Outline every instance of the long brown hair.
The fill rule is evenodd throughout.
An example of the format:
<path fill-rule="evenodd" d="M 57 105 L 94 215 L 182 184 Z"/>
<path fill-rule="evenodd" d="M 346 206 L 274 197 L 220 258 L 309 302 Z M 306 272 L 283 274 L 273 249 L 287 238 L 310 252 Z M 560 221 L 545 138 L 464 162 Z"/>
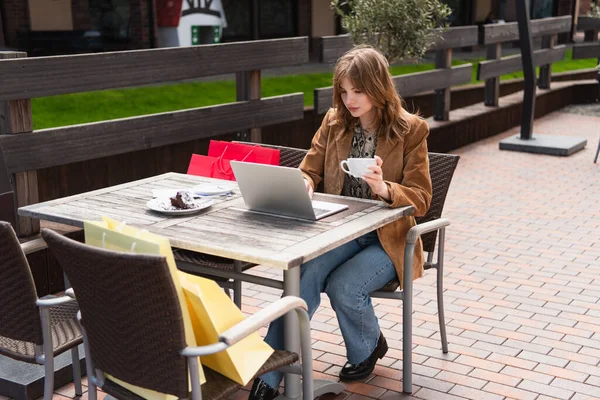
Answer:
<path fill-rule="evenodd" d="M 338 124 L 347 129 L 358 123 L 358 119 L 352 116 L 342 101 L 341 92 L 341 83 L 344 78 L 349 78 L 355 88 L 364 92 L 372 102 L 375 110 L 374 127 L 378 130 L 383 129 L 386 137 L 402 136 L 410 130 L 409 114 L 402 106 L 402 100 L 397 92 L 389 70 L 389 64 L 386 58 L 378 51 L 371 46 L 359 45 L 345 53 L 338 61 L 334 69 L 333 84 L 333 104 L 335 112 L 334 124 Z"/>

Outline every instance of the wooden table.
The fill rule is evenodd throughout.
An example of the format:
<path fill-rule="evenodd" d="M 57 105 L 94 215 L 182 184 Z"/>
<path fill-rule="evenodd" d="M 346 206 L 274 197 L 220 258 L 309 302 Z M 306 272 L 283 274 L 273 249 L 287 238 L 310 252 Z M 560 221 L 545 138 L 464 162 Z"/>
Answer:
<path fill-rule="evenodd" d="M 84 220 L 98 220 L 102 216 L 107 216 L 169 238 L 172 246 L 277 268 L 284 269 L 283 289 L 286 295 L 299 295 L 300 269 L 296 267 L 349 241 L 402 217 L 413 214 L 413 207 L 389 208 L 379 201 L 360 199 L 352 199 L 321 194 L 319 200 L 345 202 L 350 205 L 350 209 L 315 222 L 256 213 L 247 211 L 238 189 L 228 197 L 215 199 L 213 206 L 194 215 L 171 217 L 148 210 L 145 203 L 151 199 L 152 189 L 162 188 L 183 189 L 202 183 L 218 181 L 214 179 L 175 173 L 167 173 L 158 176 L 20 208 L 19 215 L 81 227 Z M 295 315 L 286 316 L 285 337 L 286 348 L 296 352 L 299 347 L 299 336 Z M 287 374 L 285 397 L 298 399 L 301 387 L 299 376 Z M 344 390 L 342 385 L 326 381 L 315 381 L 315 395 Z M 264 278 L 254 277 L 254 281 Z"/>

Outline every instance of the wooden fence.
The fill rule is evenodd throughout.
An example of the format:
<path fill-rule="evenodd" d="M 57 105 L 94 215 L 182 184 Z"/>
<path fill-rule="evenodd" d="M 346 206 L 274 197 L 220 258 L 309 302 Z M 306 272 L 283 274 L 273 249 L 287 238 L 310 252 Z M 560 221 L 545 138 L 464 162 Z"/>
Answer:
<path fill-rule="evenodd" d="M 177 164 L 180 170 L 189 154 L 208 139 L 237 132 L 245 132 L 238 139 L 261 142 L 261 128 L 277 124 L 279 132 L 287 131 L 300 120 L 307 138 L 313 134 L 312 124 L 332 106 L 332 87 L 315 89 L 315 116 L 305 119 L 302 93 L 261 99 L 261 69 L 308 63 L 308 38 L 296 38 L 176 48 L 51 57 L 27 58 L 23 52 L 0 52 L 0 219 L 11 220 L 17 207 L 67 194 L 63 191 L 47 194 L 48 186 L 79 180 L 70 193 L 120 183 L 103 176 L 117 176 L 124 181 L 162 172 L 166 168 L 173 168 L 172 157 L 187 157 Z M 223 74 L 236 73 L 237 101 L 233 103 L 36 131 L 32 130 L 30 98 L 54 95 L 170 82 Z M 430 50 L 436 54 L 435 70 L 393 77 L 399 91 L 404 97 L 435 91 L 433 117 L 442 124 L 449 119 L 451 87 L 471 82 L 473 65 L 468 64 L 452 67 L 453 49 L 483 44 L 487 47 L 488 59 L 478 64 L 478 77 L 486 80 L 485 105 L 499 105 L 499 75 L 521 70 L 520 56 L 501 57 L 501 44 L 519 39 L 516 23 L 498 25 L 473 26 L 447 29 Z M 532 20 L 533 37 L 543 37 L 543 48 L 536 51 L 536 64 L 541 66 L 540 87 L 550 87 L 550 63 L 564 58 L 565 46 L 556 46 L 556 34 L 570 30 L 570 16 Z M 331 64 L 352 45 L 347 35 L 321 38 L 321 61 Z M 599 57 L 600 44 L 586 43 L 574 47 L 574 58 Z M 579 26 L 590 40 L 596 38 L 600 25 L 582 16 Z M 39 228 L 37 222 L 19 217 L 16 223 L 20 235 L 35 233 Z M 88 177 L 74 177 L 80 170 L 95 175 L 91 185 Z M 155 167 L 131 172 L 130 168 L 152 163 Z M 69 170 L 55 172 L 69 163 Z M 167 149 L 159 155 L 150 151 Z M 42 187 L 47 191 L 40 195 L 37 189 Z M 106 172 L 94 174 L 94 168 Z M 3 215 L 9 208 L 11 216 Z"/>
<path fill-rule="evenodd" d="M 581 59 L 596 58 L 600 65 L 600 44 L 598 41 L 598 35 L 600 31 L 600 18 L 593 18 L 584 16 L 578 18 L 577 31 L 584 31 L 584 43 L 578 43 L 573 46 L 573 59 Z M 600 73 L 597 77 L 600 82 Z"/>
<path fill-rule="evenodd" d="M 522 62 L 520 54 L 502 58 L 502 44 L 519 40 L 518 23 L 511 23 L 482 25 L 481 30 L 482 44 L 486 46 L 487 60 L 479 63 L 478 68 L 478 79 L 486 81 L 485 97 L 485 105 L 490 106 L 499 106 L 499 80 L 501 75 L 516 72 L 522 70 Z M 541 67 L 538 84 L 541 89 L 550 89 L 551 63 L 564 59 L 566 54 L 566 46 L 556 44 L 558 33 L 569 32 L 571 28 L 571 16 L 538 19 L 531 21 L 531 34 L 533 38 L 542 37 L 542 49 L 534 51 L 534 63 L 536 67 Z"/>
<path fill-rule="evenodd" d="M 261 99 L 260 80 L 262 69 L 308 63 L 308 37 L 295 38 L 177 48 L 49 57 L 27 58 L 25 53 L 0 53 L 0 193 L 5 201 L 9 192 L 15 193 L 14 208 L 38 202 L 37 171 L 45 168 L 213 137 L 227 133 L 250 130 L 250 135 L 241 138 L 261 142 L 261 127 L 302 119 L 304 110 L 303 93 L 291 94 Z M 79 125 L 32 131 L 30 98 L 54 95 L 162 83 L 222 74 L 236 73 L 237 89 L 237 101 L 233 103 Z M 20 236 L 39 232 L 39 221 L 19 217 L 16 226 Z"/>
<path fill-rule="evenodd" d="M 487 60 L 478 63 L 478 79 L 485 80 L 486 84 L 484 103 L 489 106 L 497 106 L 499 101 L 499 80 L 501 75 L 522 70 L 521 55 L 502 57 L 502 44 L 519 40 L 518 25 L 513 23 L 483 25 L 479 28 L 475 26 L 451 28 L 447 29 L 431 50 L 436 52 L 434 70 L 393 77 L 400 94 L 405 97 L 432 90 L 436 92 L 433 119 L 446 122 L 449 118 L 451 87 L 472 82 L 472 65 L 468 64 L 452 67 L 452 49 L 460 48 L 480 44 L 486 46 Z M 550 88 L 551 64 L 565 58 L 566 50 L 564 45 L 556 46 L 557 34 L 570 31 L 571 23 L 571 16 L 563 16 L 540 19 L 531 21 L 531 29 L 533 38 L 542 37 L 542 49 L 535 51 L 535 66 L 541 66 L 539 86 L 546 89 Z M 325 63 L 332 63 L 352 46 L 348 35 L 321 37 L 320 48 L 320 60 Z M 333 87 L 315 89 L 315 111 L 319 114 L 325 113 L 332 105 Z"/>
<path fill-rule="evenodd" d="M 472 76 L 472 64 L 466 64 L 452 67 L 452 49 L 478 45 L 478 30 L 477 26 L 462 27 L 450 28 L 443 32 L 439 40 L 429 49 L 436 52 L 435 70 L 397 76 L 393 78 L 398 91 L 405 97 L 425 91 L 436 90 L 436 95 L 434 113 L 434 118 L 438 120 L 445 120 L 449 119 L 450 103 L 450 87 L 471 82 Z M 323 37 L 320 44 L 321 54 L 320 59 L 324 62 L 331 63 L 351 47 L 350 38 L 346 35 Z M 314 94 L 314 101 L 315 111 L 319 114 L 325 113 L 332 105 L 333 87 L 315 89 Z"/>

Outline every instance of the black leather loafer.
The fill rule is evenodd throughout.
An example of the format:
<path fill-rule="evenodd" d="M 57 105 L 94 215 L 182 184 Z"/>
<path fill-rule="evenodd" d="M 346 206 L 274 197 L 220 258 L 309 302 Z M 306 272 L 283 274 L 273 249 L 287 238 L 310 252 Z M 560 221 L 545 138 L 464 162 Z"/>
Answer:
<path fill-rule="evenodd" d="M 349 381 L 360 380 L 370 375 L 374 369 L 377 359 L 382 359 L 389 349 L 387 343 L 382 333 L 380 334 L 377 345 L 371 355 L 364 361 L 358 364 L 354 364 L 346 363 L 344 367 L 340 370 L 339 376 L 341 380 Z"/>

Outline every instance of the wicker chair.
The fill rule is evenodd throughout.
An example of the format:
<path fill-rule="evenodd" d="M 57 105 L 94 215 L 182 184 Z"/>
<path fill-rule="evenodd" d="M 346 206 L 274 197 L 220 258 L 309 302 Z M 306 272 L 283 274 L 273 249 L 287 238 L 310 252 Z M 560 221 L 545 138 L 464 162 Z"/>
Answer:
<path fill-rule="evenodd" d="M 424 266 L 424 270 L 437 269 L 437 293 L 438 315 L 443 353 L 448 353 L 448 348 L 443 303 L 443 274 L 445 227 L 450 224 L 448 220 L 440 218 L 442 213 L 449 186 L 460 157 L 456 155 L 429 152 L 430 171 L 433 192 L 431 205 L 425 216 L 416 218 L 417 226 L 413 227 L 407 235 L 407 245 L 405 253 L 405 271 L 412 271 L 412 256 L 417 238 L 422 236 L 423 249 L 427 254 L 427 260 Z M 407 393 L 411 393 L 412 379 L 412 352 L 412 318 L 412 275 L 405 275 L 404 290 L 398 291 L 400 285 L 398 279 L 392 280 L 381 289 L 372 293 L 371 297 L 382 298 L 392 298 L 403 300 L 404 315 L 403 332 L 403 390 Z M 281 159 L 286 160 L 287 166 L 298 167 L 300 163 L 306 154 L 307 150 L 261 144 L 261 146 L 281 149 Z M 437 253 L 437 260 L 433 264 L 433 259 L 438 231 L 440 232 Z"/>
<path fill-rule="evenodd" d="M 173 254 L 179 268 L 186 272 L 203 276 L 210 278 L 216 281 L 227 290 L 232 288 L 233 292 L 234 303 L 241 308 L 242 286 L 242 281 L 235 279 L 230 279 L 223 277 L 232 272 L 236 272 L 240 273 L 256 265 L 254 264 L 241 262 L 231 259 L 180 249 L 175 249 Z M 279 146 L 274 146 L 261 144 L 261 146 L 278 149 L 280 150 L 280 165 L 288 167 L 298 167 L 305 155 L 307 151 L 294 148 Z M 240 143 L 256 145 L 255 143 L 239 142 Z M 215 275 L 215 271 L 218 271 L 219 275 Z"/>
<path fill-rule="evenodd" d="M 438 315 L 443 353 L 448 353 L 448 348 L 444 315 L 443 298 L 443 268 L 444 262 L 445 228 L 451 224 L 447 219 L 440 218 L 450 184 L 459 159 L 458 155 L 434 153 L 429 152 L 430 172 L 432 183 L 432 199 L 430 207 L 425 216 L 416 218 L 417 225 L 409 230 L 407 234 L 407 245 L 405 249 L 404 264 L 403 290 L 398 292 L 399 282 L 396 278 L 384 286 L 381 290 L 371 293 L 371 297 L 382 298 L 394 298 L 403 300 L 403 392 L 412 393 L 412 288 L 413 284 L 412 275 L 412 269 L 414 249 L 418 237 L 422 237 L 423 249 L 427 254 L 427 259 L 424 266 L 424 270 L 437 269 L 437 293 Z M 439 243 L 437 247 L 437 260 L 433 264 L 433 260 L 438 230 L 439 232 Z"/>
<path fill-rule="evenodd" d="M 2 153 L 0 150 L 0 221 L 8 221 L 15 226 L 15 217 L 14 188 L 11 182 L 10 176 L 8 174 Z"/>
<path fill-rule="evenodd" d="M 106 377 L 104 373 L 131 384 L 182 398 L 224 399 L 239 389 L 239 384 L 205 367 L 206 382 L 200 390 L 198 357 L 225 350 L 264 325 L 292 310 L 299 315 L 301 331 L 302 366 L 294 365 L 299 359 L 298 354 L 285 351 L 275 351 L 256 375 L 283 368 L 287 372 L 302 373 L 304 399 L 312 399 L 313 390 L 310 328 L 305 302 L 299 298 L 290 296 L 281 299 L 222 333 L 217 343 L 200 347 L 186 347 L 183 320 L 180 306 L 165 257 L 114 252 L 89 246 L 64 237 L 48 229 L 42 229 L 42 236 L 63 267 L 71 283 L 81 308 L 80 317 L 84 339 L 88 377 L 89 399 L 96 400 L 96 387 L 119 399 L 140 399 L 140 397 Z"/>
<path fill-rule="evenodd" d="M 10 223 L 15 227 L 16 221 L 14 210 L 14 192 L 10 192 L 2 193 L 0 195 L 0 221 L 5 221 Z"/>
<path fill-rule="evenodd" d="M 52 399 L 54 387 L 54 357 L 66 351 L 71 350 L 76 395 L 82 396 L 80 362 L 77 346 L 82 343 L 82 336 L 79 324 L 76 319 L 79 304 L 69 296 L 37 298 L 35 286 L 25 254 L 44 248 L 46 244 L 40 239 L 20 245 L 10 223 L 2 221 L 0 225 L 0 241 L 2 248 L 0 255 L 0 315 L 0 354 L 17 360 L 45 365 L 44 400 Z"/>

